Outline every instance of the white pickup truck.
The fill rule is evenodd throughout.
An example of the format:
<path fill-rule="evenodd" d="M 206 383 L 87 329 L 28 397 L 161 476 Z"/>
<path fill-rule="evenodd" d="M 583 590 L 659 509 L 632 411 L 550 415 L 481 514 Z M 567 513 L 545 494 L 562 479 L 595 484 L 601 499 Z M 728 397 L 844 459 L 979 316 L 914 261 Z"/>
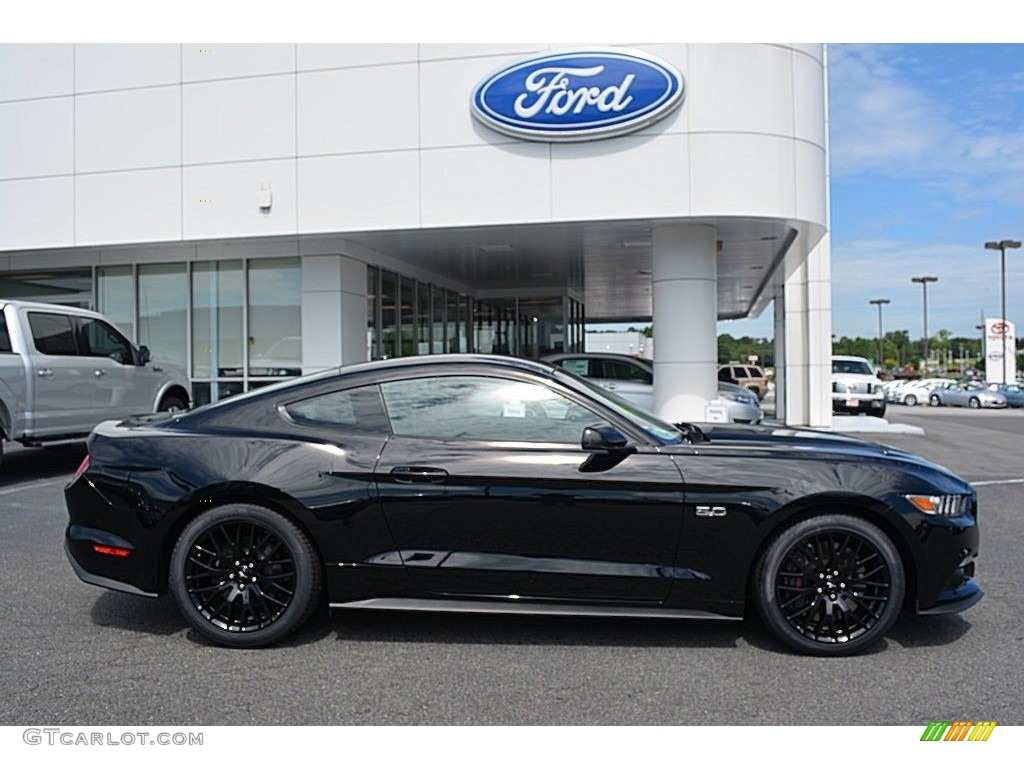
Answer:
<path fill-rule="evenodd" d="M 886 409 L 885 394 L 875 368 L 866 358 L 851 356 L 832 356 L 832 365 L 831 384 L 833 407 L 834 412 L 862 413 L 880 417 L 884 416 Z"/>
<path fill-rule="evenodd" d="M 57 443 L 84 438 L 99 422 L 147 413 L 187 409 L 190 402 L 190 386 L 184 372 L 178 366 L 151 361 L 147 347 L 136 348 L 108 320 L 96 313 L 72 307 L 0 299 L 0 457 L 4 439 L 32 446 Z"/>

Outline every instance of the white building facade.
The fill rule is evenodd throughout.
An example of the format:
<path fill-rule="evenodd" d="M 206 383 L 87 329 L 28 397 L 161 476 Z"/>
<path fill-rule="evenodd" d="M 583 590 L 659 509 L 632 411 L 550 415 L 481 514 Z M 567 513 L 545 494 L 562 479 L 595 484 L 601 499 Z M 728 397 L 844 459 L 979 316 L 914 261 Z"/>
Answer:
<path fill-rule="evenodd" d="M 301 372 L 383 356 L 472 351 L 528 356 L 583 349 L 583 322 L 653 321 L 656 408 L 666 419 L 700 421 L 716 391 L 716 321 L 775 311 L 778 414 L 792 424 L 829 427 L 830 290 L 828 229 L 826 55 L 822 45 L 632 44 L 627 48 L 546 45 L 305 45 L 0 45 L 0 296 L 86 305 L 109 315 L 132 340 L 188 368 L 200 404 Z M 489 119 L 490 104 L 470 108 L 484 85 L 518 78 L 520 110 L 556 119 L 611 113 L 612 129 L 523 119 L 511 127 Z M 680 88 L 642 113 L 641 74 L 612 74 L 619 62 L 677 74 Z M 637 110 L 632 121 L 614 115 Z"/>

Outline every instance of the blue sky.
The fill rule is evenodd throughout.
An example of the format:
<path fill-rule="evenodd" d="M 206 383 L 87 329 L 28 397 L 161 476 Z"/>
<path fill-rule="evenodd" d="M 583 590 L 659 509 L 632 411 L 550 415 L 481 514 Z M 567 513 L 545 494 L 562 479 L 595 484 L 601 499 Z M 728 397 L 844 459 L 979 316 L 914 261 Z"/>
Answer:
<path fill-rule="evenodd" d="M 828 46 L 831 170 L 833 334 L 872 337 L 877 334 L 877 310 L 868 300 L 888 297 L 883 316 L 885 330 L 907 329 L 913 339 L 922 335 L 922 289 L 909 279 L 915 275 L 935 275 L 940 280 L 928 288 L 928 333 L 948 328 L 954 335 L 973 336 L 983 308 L 988 316 L 998 316 L 1000 305 L 999 253 L 982 247 L 987 240 L 1024 239 L 1024 45 L 968 44 L 832 45 Z M 1024 329 L 1024 251 L 1007 252 L 1007 315 Z M 771 336 L 771 311 L 757 320 L 720 324 L 720 331 L 740 335 Z"/>

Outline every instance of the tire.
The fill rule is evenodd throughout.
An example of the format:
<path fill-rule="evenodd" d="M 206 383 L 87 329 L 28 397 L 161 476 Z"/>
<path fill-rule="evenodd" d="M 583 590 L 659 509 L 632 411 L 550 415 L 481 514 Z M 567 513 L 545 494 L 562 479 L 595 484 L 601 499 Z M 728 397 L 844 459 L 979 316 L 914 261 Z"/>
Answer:
<path fill-rule="evenodd" d="M 899 555 L 890 539 L 875 525 L 859 518 L 844 514 L 825 514 L 803 520 L 784 530 L 769 544 L 757 566 L 754 584 L 755 605 L 765 625 L 785 644 L 802 653 L 821 656 L 841 656 L 859 653 L 882 639 L 898 617 L 905 593 L 905 575 Z"/>
<path fill-rule="evenodd" d="M 937 407 L 941 406 L 942 404 L 941 400 L 938 395 L 933 394 L 929 398 L 929 402 L 930 406 Z"/>
<path fill-rule="evenodd" d="M 187 410 L 187 404 L 179 397 L 175 395 L 166 395 L 161 401 L 158 408 L 158 412 L 181 412 Z"/>
<path fill-rule="evenodd" d="M 916 396 L 912 395 L 907 395 L 904 401 L 904 404 L 912 407 L 917 405 L 917 400 Z"/>
<path fill-rule="evenodd" d="M 980 400 L 976 397 L 971 397 L 968 402 L 969 407 L 972 409 L 977 409 L 981 407 Z"/>
<path fill-rule="evenodd" d="M 219 645 L 243 648 L 268 646 L 282 639 L 300 627 L 317 608 L 322 587 L 322 574 L 319 559 L 306 535 L 294 524 L 278 513 L 263 507 L 247 504 L 228 504 L 203 513 L 188 524 L 177 541 L 171 559 L 169 575 L 170 589 L 186 619 L 202 636 Z"/>
<path fill-rule="evenodd" d="M 880 402 L 880 407 L 876 408 L 870 408 L 866 413 L 873 416 L 881 418 L 885 416 L 886 410 L 886 404 L 884 400 Z"/>

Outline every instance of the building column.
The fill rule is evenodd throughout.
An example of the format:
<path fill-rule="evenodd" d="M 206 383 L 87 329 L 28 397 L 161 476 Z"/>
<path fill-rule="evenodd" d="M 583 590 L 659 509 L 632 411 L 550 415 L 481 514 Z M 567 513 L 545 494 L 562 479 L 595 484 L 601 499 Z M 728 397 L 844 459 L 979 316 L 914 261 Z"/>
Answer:
<path fill-rule="evenodd" d="M 830 241 L 828 234 L 786 278 L 783 288 L 783 363 L 776 366 L 777 371 L 784 365 L 782 384 L 776 395 L 777 406 L 782 401 L 781 417 L 788 424 L 827 429 L 831 429 L 831 308 L 830 285 Z"/>
<path fill-rule="evenodd" d="M 786 396 L 787 388 L 786 371 L 787 367 L 786 344 L 785 291 L 780 289 L 773 299 L 774 360 L 774 379 L 775 419 L 782 422 L 787 423 Z"/>
<path fill-rule="evenodd" d="M 304 373 L 365 361 L 367 357 L 366 328 L 367 323 L 366 264 L 339 255 L 302 256 L 302 368 Z"/>
<path fill-rule="evenodd" d="M 703 225 L 663 225 L 654 227 L 652 234 L 652 271 L 654 362 L 654 411 L 667 421 L 706 421 L 708 402 L 717 398 L 717 233 L 714 227 Z"/>

